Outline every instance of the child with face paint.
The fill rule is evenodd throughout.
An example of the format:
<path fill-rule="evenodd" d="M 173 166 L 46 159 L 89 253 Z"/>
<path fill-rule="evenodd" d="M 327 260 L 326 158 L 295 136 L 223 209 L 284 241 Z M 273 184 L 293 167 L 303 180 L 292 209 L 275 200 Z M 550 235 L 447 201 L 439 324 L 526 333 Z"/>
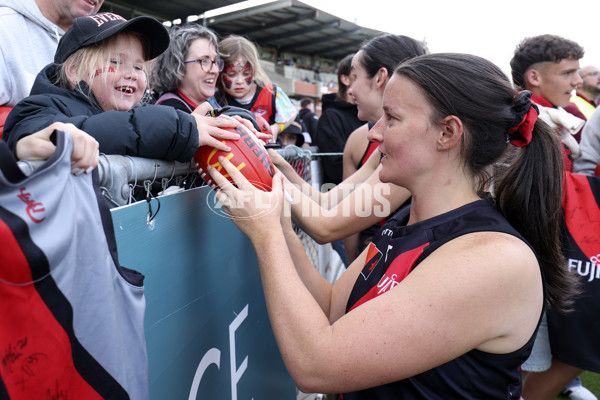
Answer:
<path fill-rule="evenodd" d="M 70 123 L 98 140 L 100 152 L 188 162 L 199 146 L 209 145 L 228 152 L 230 148 L 219 140 L 224 138 L 237 139 L 238 135 L 220 128 L 235 126 L 234 122 L 204 116 L 211 106 L 205 105 L 199 107 L 190 114 L 170 107 L 144 104 L 143 99 L 148 88 L 147 73 L 147 62 L 161 54 L 169 46 L 169 35 L 163 25 L 154 18 L 142 16 L 127 20 L 114 13 L 100 13 L 75 19 L 73 27 L 62 37 L 55 54 L 54 63 L 47 66 L 39 73 L 30 95 L 15 106 L 6 122 L 3 138 L 14 149 L 18 140 L 34 132 L 40 131 L 55 122 Z"/>
<path fill-rule="evenodd" d="M 259 62 L 257 50 L 254 44 L 241 36 L 231 35 L 222 40 L 219 45 L 219 50 L 224 56 L 225 66 L 220 76 L 218 83 L 222 104 L 237 106 L 251 111 L 267 120 L 271 126 L 273 137 L 272 141 L 275 142 L 278 134 L 291 124 L 294 120 L 297 112 L 287 95 L 278 87 L 272 84 Z"/>

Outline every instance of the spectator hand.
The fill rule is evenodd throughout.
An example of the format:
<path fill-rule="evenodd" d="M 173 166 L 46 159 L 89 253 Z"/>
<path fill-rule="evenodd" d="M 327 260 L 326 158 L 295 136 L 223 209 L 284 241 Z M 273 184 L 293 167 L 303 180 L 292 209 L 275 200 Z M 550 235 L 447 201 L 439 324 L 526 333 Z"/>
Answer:
<path fill-rule="evenodd" d="M 275 123 L 270 126 L 272 139 L 272 142 L 275 143 L 279 133 L 281 132 L 281 128 L 279 124 Z"/>
<path fill-rule="evenodd" d="M 235 127 L 238 123 L 235 121 L 216 117 L 206 116 L 206 113 L 213 108 L 206 102 L 196 108 L 192 113 L 196 120 L 199 138 L 199 146 L 207 145 L 227 152 L 231 150 L 224 142 L 218 139 L 225 139 L 236 140 L 240 138 L 239 134 L 221 128 Z"/>
<path fill-rule="evenodd" d="M 267 133 L 265 133 L 258 131 L 256 133 L 257 138 L 264 144 L 265 144 L 270 141 L 271 142 L 275 142 L 272 140 L 273 136 L 274 135 Z"/>
<path fill-rule="evenodd" d="M 89 173 L 98 165 L 99 159 L 99 144 L 95 139 L 83 131 L 70 124 L 55 122 L 46 128 L 33 134 L 24 137 L 17 142 L 15 149 L 16 157 L 21 160 L 43 160 L 47 159 L 55 152 L 56 148 L 50 139 L 55 130 L 65 131 L 71 136 L 73 144 L 73 151 L 71 157 L 71 170 L 75 175 L 79 175 L 84 172 Z"/>

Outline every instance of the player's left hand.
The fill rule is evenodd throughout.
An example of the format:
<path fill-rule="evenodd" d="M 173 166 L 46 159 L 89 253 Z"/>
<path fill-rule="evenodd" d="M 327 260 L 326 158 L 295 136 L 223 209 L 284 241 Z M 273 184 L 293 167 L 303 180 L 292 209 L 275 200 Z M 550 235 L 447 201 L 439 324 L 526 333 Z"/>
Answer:
<path fill-rule="evenodd" d="M 223 204 L 223 209 L 237 226 L 244 233 L 252 240 L 261 237 L 266 231 L 271 230 L 280 225 L 280 220 L 283 208 L 284 197 L 283 190 L 283 176 L 277 172 L 273 178 L 271 193 L 256 189 L 233 164 L 224 157 L 219 157 L 219 161 L 225 170 L 232 178 L 235 184 L 231 184 L 216 168 L 210 166 L 206 169 L 219 189 L 217 199 Z"/>

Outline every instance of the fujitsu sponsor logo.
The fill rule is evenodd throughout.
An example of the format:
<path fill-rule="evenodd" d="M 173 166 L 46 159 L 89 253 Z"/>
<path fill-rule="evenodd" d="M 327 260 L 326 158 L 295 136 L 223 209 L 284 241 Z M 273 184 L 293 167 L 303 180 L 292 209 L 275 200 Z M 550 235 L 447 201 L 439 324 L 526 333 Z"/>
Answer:
<path fill-rule="evenodd" d="M 576 259 L 568 259 L 568 270 L 574 272 L 583 277 L 587 278 L 587 281 L 590 282 L 594 279 L 600 279 L 600 254 L 591 257 L 589 261 L 585 261 Z"/>
<path fill-rule="evenodd" d="M 383 294 L 398 285 L 399 281 L 396 280 L 397 276 L 397 274 L 393 274 L 389 277 L 386 273 L 380 280 L 377 285 L 379 289 L 377 293 L 377 295 Z"/>
<path fill-rule="evenodd" d="M 39 213 L 46 211 L 43 205 L 41 202 L 37 202 L 33 199 L 31 194 L 27 190 L 25 187 L 22 187 L 18 196 L 19 199 L 24 202 L 27 206 L 26 210 L 27 214 L 32 221 L 36 223 L 40 223 L 40 222 L 44 221 L 45 217 L 39 218 L 38 219 Z"/>

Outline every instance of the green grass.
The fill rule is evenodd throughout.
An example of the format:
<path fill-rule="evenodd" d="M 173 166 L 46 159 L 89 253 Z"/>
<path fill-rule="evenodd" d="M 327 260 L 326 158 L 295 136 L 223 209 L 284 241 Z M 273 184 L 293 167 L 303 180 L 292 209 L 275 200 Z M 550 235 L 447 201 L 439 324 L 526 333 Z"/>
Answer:
<path fill-rule="evenodd" d="M 600 398 L 600 374 L 595 373 L 586 371 L 580 377 L 584 386 L 598 397 Z M 558 400 L 564 400 L 569 398 L 560 396 L 555 399 Z"/>

